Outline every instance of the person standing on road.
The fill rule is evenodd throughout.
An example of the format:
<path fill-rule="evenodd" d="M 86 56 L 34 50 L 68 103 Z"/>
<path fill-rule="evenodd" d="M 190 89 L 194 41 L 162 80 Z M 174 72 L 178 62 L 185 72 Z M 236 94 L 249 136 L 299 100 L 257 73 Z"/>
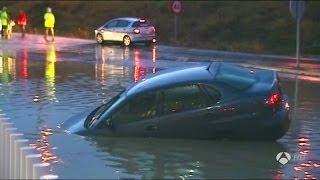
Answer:
<path fill-rule="evenodd" d="M 26 13 L 22 10 L 20 10 L 19 13 L 17 22 L 20 27 L 22 35 L 23 38 L 25 36 L 26 28 L 25 30 L 27 22 L 27 17 Z"/>
<path fill-rule="evenodd" d="M 0 37 L 2 37 L 2 29 L 1 16 L 0 19 Z M 2 12 L 0 9 L 0 16 Z"/>
<path fill-rule="evenodd" d="M 45 35 L 45 40 L 48 41 L 47 37 L 48 37 L 49 30 L 51 31 L 52 41 L 54 41 L 54 31 L 55 17 L 50 7 L 48 7 L 46 13 L 44 15 L 44 19 Z"/>
<path fill-rule="evenodd" d="M 2 30 L 1 32 L 2 38 L 5 38 L 6 34 L 7 26 L 8 26 L 9 16 L 7 10 L 7 8 L 5 7 L 3 7 L 0 15 L 1 20 Z"/>

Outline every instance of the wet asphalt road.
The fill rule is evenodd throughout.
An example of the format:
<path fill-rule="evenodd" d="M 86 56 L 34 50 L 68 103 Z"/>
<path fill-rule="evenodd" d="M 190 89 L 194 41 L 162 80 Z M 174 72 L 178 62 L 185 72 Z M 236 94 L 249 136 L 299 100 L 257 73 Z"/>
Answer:
<path fill-rule="evenodd" d="M 58 124 L 83 111 L 96 106 L 109 99 L 131 83 L 143 78 L 148 74 L 177 66 L 187 66 L 206 63 L 210 60 L 254 64 L 263 64 L 276 67 L 288 67 L 295 63 L 291 60 L 277 59 L 277 57 L 257 58 L 247 56 L 207 51 L 200 51 L 189 49 L 164 46 L 146 47 L 138 45 L 127 49 L 115 44 L 100 46 L 89 40 L 82 40 L 58 38 L 55 43 L 46 44 L 40 36 L 29 36 L 25 39 L 15 38 L 9 41 L 0 41 L 0 53 L 2 57 L 0 61 L 0 107 L 22 132 L 39 148 L 43 147 L 41 130 L 52 128 L 54 133 L 47 138 L 50 145 L 46 150 L 51 154 L 43 154 L 45 161 L 51 163 L 52 171 L 62 178 L 213 178 L 316 178 L 320 177 L 320 98 L 319 94 L 320 86 L 320 78 L 314 77 L 280 73 L 283 91 L 288 94 L 290 99 L 292 123 L 288 132 L 284 137 L 275 142 L 245 142 L 189 140 L 177 139 L 86 137 L 65 134 L 57 128 Z M 275 160 L 276 154 L 283 151 L 289 152 L 292 156 L 292 160 L 288 164 L 282 165 Z M 318 71 L 320 66 L 317 62 L 305 61 L 301 66 L 310 68 L 314 71 Z"/>

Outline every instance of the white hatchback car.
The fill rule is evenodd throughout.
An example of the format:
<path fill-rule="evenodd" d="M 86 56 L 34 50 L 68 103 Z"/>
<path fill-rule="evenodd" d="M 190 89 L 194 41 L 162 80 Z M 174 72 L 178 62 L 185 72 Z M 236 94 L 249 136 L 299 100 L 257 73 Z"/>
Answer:
<path fill-rule="evenodd" d="M 111 20 L 107 22 L 102 26 L 95 30 L 95 37 L 97 42 L 101 44 L 105 41 L 115 41 L 122 42 L 124 46 L 128 46 L 135 42 L 142 42 L 148 45 L 152 45 L 151 44 L 156 42 L 156 30 L 154 26 L 149 23 L 146 19 L 137 18 L 133 17 L 124 17 L 120 18 L 116 18 Z"/>

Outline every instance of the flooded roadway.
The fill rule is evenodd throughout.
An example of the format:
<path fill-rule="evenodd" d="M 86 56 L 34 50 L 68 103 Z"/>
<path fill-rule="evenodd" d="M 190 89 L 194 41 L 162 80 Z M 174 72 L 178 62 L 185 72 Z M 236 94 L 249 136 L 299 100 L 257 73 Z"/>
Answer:
<path fill-rule="evenodd" d="M 174 48 L 171 56 L 176 56 L 176 60 L 165 60 L 168 54 L 163 53 L 161 47 L 148 48 L 141 46 L 126 48 L 116 45 L 98 46 L 93 44 L 74 46 L 69 49 L 56 44 L 40 44 L 38 49 L 27 46 L 15 49 L 9 44 L 1 49 L 3 56 L 0 60 L 0 107 L 22 132 L 27 136 L 43 155 L 43 161 L 50 162 L 52 170 L 62 178 L 182 178 L 286 178 L 320 178 L 320 98 L 319 94 L 320 86 L 320 78 L 315 78 L 281 74 L 282 88 L 290 97 L 292 123 L 287 134 L 276 142 L 243 142 L 192 140 L 174 139 L 85 137 L 64 134 L 57 128 L 58 124 L 79 113 L 96 106 L 109 99 L 131 83 L 143 78 L 148 74 L 172 67 L 205 63 L 195 59 L 191 60 L 174 53 Z M 292 157 L 288 164 L 282 165 L 276 161 L 275 155 L 283 151 L 291 153 Z"/>

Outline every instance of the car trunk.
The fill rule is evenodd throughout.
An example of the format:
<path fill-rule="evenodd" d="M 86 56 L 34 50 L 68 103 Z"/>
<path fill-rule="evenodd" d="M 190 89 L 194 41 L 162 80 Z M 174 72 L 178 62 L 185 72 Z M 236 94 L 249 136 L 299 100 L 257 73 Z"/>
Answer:
<path fill-rule="evenodd" d="M 151 36 L 154 35 L 155 31 L 153 26 L 140 26 L 139 29 L 140 29 L 140 33 L 143 35 L 147 35 Z"/>

